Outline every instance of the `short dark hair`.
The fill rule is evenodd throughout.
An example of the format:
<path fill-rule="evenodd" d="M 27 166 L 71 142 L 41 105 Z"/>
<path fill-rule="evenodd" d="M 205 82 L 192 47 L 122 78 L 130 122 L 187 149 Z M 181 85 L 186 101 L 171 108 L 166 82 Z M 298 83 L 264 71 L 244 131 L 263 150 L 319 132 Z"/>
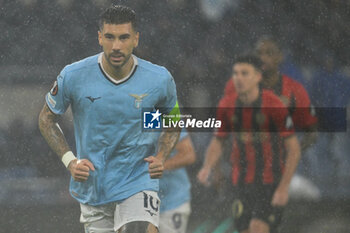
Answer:
<path fill-rule="evenodd" d="M 258 44 L 259 44 L 267 41 L 272 43 L 277 47 L 279 51 L 282 51 L 281 47 L 282 49 L 281 43 L 277 38 L 272 35 L 264 35 L 262 36 L 256 41 L 255 46 L 255 51 Z"/>
<path fill-rule="evenodd" d="M 251 65 L 260 72 L 262 72 L 262 62 L 260 58 L 253 54 L 244 54 L 236 57 L 233 64 L 242 63 L 246 63 Z"/>
<path fill-rule="evenodd" d="M 129 7 L 121 5 L 112 5 L 112 6 L 106 9 L 100 16 L 99 23 L 99 27 L 101 31 L 102 29 L 104 24 L 118 24 L 131 23 L 132 26 L 135 31 L 137 31 L 136 18 L 136 14 L 134 10 L 133 10 Z"/>

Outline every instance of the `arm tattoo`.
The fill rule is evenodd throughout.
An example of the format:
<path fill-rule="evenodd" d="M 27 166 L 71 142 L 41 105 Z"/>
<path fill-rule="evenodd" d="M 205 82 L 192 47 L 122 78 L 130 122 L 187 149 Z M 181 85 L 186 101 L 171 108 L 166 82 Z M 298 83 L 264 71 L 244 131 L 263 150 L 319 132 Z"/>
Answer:
<path fill-rule="evenodd" d="M 169 129 L 163 131 L 160 136 L 158 144 L 158 154 L 159 152 L 163 153 L 163 160 L 167 160 L 166 159 L 175 146 L 178 140 L 180 133 L 180 129 L 169 128 Z"/>
<path fill-rule="evenodd" d="M 43 136 L 52 150 L 61 158 L 67 151 L 71 151 L 68 144 L 63 133 L 60 128 L 57 122 L 58 122 L 59 116 L 51 112 L 51 111 L 46 104 L 45 105 L 42 110 L 39 117 L 39 128 Z"/>

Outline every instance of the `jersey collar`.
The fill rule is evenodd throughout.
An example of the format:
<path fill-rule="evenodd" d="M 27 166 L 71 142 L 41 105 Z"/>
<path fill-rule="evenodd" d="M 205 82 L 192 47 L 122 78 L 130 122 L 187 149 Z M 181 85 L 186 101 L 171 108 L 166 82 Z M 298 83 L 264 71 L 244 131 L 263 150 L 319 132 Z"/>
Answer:
<path fill-rule="evenodd" d="M 111 77 L 104 69 L 102 65 L 102 60 L 103 52 L 99 54 L 98 59 L 98 63 L 101 70 L 101 71 L 108 80 L 117 85 L 122 83 L 126 81 L 133 75 L 136 70 L 138 63 L 137 57 L 132 54 L 132 58 L 134 61 L 133 67 L 132 68 L 128 75 L 124 78 L 120 80 L 116 80 Z"/>

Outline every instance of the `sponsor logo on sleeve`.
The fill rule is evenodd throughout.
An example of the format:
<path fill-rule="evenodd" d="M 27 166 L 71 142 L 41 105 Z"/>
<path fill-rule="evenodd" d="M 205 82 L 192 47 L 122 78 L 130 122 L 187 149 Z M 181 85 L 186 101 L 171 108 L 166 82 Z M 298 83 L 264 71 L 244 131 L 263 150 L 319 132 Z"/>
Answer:
<path fill-rule="evenodd" d="M 52 88 L 51 87 L 50 94 L 53 96 L 57 95 L 58 89 L 58 85 L 57 81 L 55 81 Z"/>
<path fill-rule="evenodd" d="M 51 93 L 48 93 L 47 97 L 48 95 L 48 101 L 50 105 L 54 108 L 56 106 L 56 102 L 51 95 Z"/>

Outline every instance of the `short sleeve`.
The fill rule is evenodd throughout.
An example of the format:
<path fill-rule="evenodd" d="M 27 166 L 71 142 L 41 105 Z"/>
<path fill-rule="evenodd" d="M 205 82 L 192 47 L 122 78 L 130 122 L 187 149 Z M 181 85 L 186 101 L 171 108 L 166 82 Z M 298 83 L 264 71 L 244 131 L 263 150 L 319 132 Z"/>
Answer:
<path fill-rule="evenodd" d="M 226 82 L 226 84 L 224 90 L 224 95 L 229 95 L 236 92 L 235 89 L 234 83 L 232 77 Z"/>
<path fill-rule="evenodd" d="M 291 117 L 287 108 L 281 103 L 274 107 L 269 109 L 271 113 L 272 120 L 274 124 L 277 128 L 277 130 L 281 137 L 288 137 L 294 134 L 295 130 L 294 129 L 294 125 L 292 117 Z"/>
<path fill-rule="evenodd" d="M 296 128 L 301 129 L 305 129 L 310 127 L 316 124 L 317 123 L 317 119 L 315 115 L 315 111 L 312 105 L 311 104 L 308 94 L 302 85 L 298 84 L 300 85 L 297 85 L 293 92 L 295 96 L 295 102 L 296 104 L 295 109 L 292 115 L 293 121 L 295 125 Z"/>
<path fill-rule="evenodd" d="M 171 112 L 174 107 L 176 107 L 177 100 L 176 85 L 174 80 L 171 74 L 167 71 L 167 78 L 165 86 L 163 87 L 164 89 L 164 93 L 156 107 L 164 114 L 167 114 Z"/>
<path fill-rule="evenodd" d="M 65 113 L 70 103 L 68 96 L 68 89 L 65 85 L 65 77 L 64 72 L 61 72 L 61 73 L 57 78 L 53 85 L 53 86 L 49 92 L 46 96 L 46 102 L 51 111 L 56 114 L 60 115 Z"/>

